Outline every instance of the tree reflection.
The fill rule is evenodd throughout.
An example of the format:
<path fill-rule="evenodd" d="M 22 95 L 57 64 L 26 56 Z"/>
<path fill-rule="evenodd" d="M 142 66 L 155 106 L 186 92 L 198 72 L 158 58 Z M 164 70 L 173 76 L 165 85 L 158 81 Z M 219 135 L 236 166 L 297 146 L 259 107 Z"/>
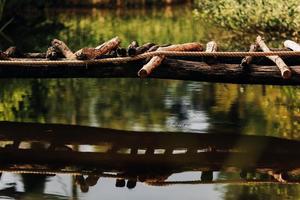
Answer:
<path fill-rule="evenodd" d="M 299 100 L 300 92 L 297 87 L 253 86 L 226 84 L 219 84 L 197 83 L 182 81 L 146 80 L 126 79 L 68 79 L 62 80 L 50 79 L 48 80 L 16 80 L 2 81 L 1 87 L 0 116 L 1 120 L 18 121 L 29 121 L 55 123 L 76 124 L 132 130 L 195 130 L 209 132 L 221 130 L 225 133 L 230 132 L 242 134 L 269 135 L 294 139 L 299 139 L 300 122 L 299 124 L 300 108 Z M 194 124 L 203 124 L 203 127 L 193 128 Z"/>

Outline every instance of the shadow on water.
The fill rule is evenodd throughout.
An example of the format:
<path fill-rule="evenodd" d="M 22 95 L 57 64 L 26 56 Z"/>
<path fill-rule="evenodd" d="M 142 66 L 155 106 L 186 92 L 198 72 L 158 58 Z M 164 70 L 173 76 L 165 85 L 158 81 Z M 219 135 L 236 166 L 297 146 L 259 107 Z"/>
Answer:
<path fill-rule="evenodd" d="M 0 127 L 0 170 L 3 174 L 8 173 L 21 174 L 21 179 L 24 185 L 24 192 L 18 192 L 15 185 L 1 190 L 0 194 L 11 197 L 29 194 L 43 194 L 44 188 L 48 178 L 61 174 L 72 176 L 73 184 L 78 186 L 83 193 L 87 192 L 104 178 L 115 179 L 115 187 L 126 187 L 133 190 L 137 184 L 143 183 L 150 186 L 158 186 L 206 184 L 258 185 L 263 184 L 300 184 L 300 160 L 298 159 L 300 150 L 300 142 L 296 141 L 265 136 L 250 136 L 231 134 L 223 135 L 216 133 L 206 133 L 154 132 L 137 132 L 79 126 L 52 124 L 1 122 Z M 198 178 L 191 180 L 168 180 L 172 175 L 185 172 L 194 172 L 198 174 Z M 218 176 L 214 175 L 217 171 Z"/>

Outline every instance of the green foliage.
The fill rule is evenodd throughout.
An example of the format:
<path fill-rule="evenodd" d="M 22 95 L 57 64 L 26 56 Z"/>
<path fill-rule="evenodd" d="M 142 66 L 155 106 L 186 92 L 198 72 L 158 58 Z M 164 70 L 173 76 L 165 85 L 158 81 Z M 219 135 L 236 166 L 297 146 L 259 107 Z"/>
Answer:
<path fill-rule="evenodd" d="M 274 0 L 217 0 L 213 1 L 209 0 L 198 0 L 198 10 L 195 11 L 196 16 L 208 18 L 223 27 L 240 31 L 244 32 L 247 31 L 256 32 L 263 31 L 261 32 L 270 31 L 288 32 L 291 34 L 297 34 L 300 26 L 300 17 L 299 19 L 300 10 L 299 6 L 300 6 L 299 0 L 280 1 Z"/>

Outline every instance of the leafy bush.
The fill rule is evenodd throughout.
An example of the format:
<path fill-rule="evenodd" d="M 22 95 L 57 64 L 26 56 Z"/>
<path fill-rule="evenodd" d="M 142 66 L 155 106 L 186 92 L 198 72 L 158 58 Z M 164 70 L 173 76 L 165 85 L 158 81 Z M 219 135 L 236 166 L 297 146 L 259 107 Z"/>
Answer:
<path fill-rule="evenodd" d="M 288 32 L 296 35 L 300 26 L 300 0 L 277 1 L 279 0 L 212 0 L 198 0 L 198 8 L 195 12 L 196 16 L 201 17 L 210 18 L 214 22 L 222 26 L 230 29 L 246 31 L 257 32 L 273 31 Z"/>

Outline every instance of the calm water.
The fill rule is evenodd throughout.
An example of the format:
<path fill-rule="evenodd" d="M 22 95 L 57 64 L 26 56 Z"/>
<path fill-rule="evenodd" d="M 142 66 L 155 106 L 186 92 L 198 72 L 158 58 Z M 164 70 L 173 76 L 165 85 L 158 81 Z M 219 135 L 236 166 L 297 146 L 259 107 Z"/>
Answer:
<path fill-rule="evenodd" d="M 108 128 L 133 131 L 168 131 L 239 135 L 269 136 L 300 141 L 300 87 L 282 87 L 276 86 L 217 84 L 184 81 L 121 79 L 46 79 L 40 80 L 19 79 L 15 80 L 0 80 L 0 121 L 52 123 Z M 247 49 L 251 41 L 254 41 L 255 35 L 239 34 L 216 28 L 204 20 L 197 21 L 192 18 L 191 8 L 167 8 L 165 9 L 117 11 L 101 10 L 59 10 L 28 14 L 25 21 L 16 28 L 7 28 L 6 33 L 11 39 L 1 38 L 3 48 L 10 46 L 11 42 L 27 51 L 45 51 L 52 38 L 56 37 L 67 42 L 72 49 L 78 49 L 84 46 L 94 46 L 116 35 L 120 36 L 126 45 L 133 40 L 137 40 L 141 43 L 149 42 L 166 43 L 179 43 L 193 41 L 206 42 L 213 39 L 220 43 L 222 49 Z M 195 184 L 171 185 L 161 187 L 139 182 L 134 189 L 115 188 L 115 178 L 103 178 L 86 193 L 82 191 L 82 184 L 75 184 L 75 178 L 69 175 L 45 176 L 28 176 L 9 173 L 2 173 L 1 188 L 5 189 L 3 196 L 19 199 L 40 199 L 41 197 L 49 199 L 121 199 L 237 199 L 299 199 L 299 185 L 287 185 L 265 184 L 259 185 L 213 184 L 199 185 Z M 201 173 L 182 170 L 185 172 L 172 174 L 167 180 L 198 180 Z M 66 144 L 83 151 L 96 152 L 100 147 L 84 144 L 77 146 L 71 142 Z M 214 179 L 230 176 L 220 172 L 214 172 Z M 26 145 L 33 148 L 31 143 Z M 118 143 L 118 139 L 112 142 Z M 119 162 L 116 157 L 115 162 Z"/>

